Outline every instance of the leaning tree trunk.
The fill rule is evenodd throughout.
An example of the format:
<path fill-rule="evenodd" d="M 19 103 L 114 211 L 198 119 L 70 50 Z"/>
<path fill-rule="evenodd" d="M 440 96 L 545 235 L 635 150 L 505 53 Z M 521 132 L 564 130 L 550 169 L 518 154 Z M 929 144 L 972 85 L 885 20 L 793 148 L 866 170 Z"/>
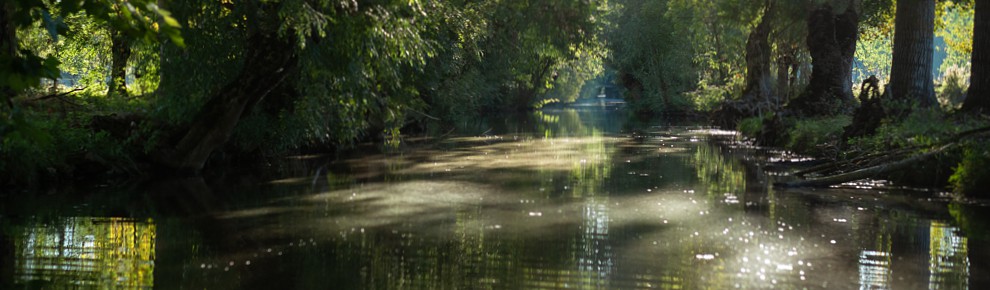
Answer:
<path fill-rule="evenodd" d="M 888 90 L 884 95 L 889 95 L 891 99 L 913 101 L 924 107 L 938 106 L 934 93 L 934 85 L 931 70 L 933 63 L 934 48 L 933 43 L 934 38 L 935 0 L 916 0 L 914 1 L 897 1 L 894 41 L 892 57 L 891 75 Z"/>
<path fill-rule="evenodd" d="M 990 96 L 986 95 L 990 92 L 990 61 L 990 4 L 986 1 L 976 1 L 975 8 L 973 44 L 971 67 L 971 78 L 967 96 L 963 104 L 963 110 L 990 113 Z"/>
<path fill-rule="evenodd" d="M 826 4 L 820 6 L 811 13 L 808 22 L 807 45 L 812 58 L 812 72 L 810 81 L 804 92 L 797 98 L 789 103 L 789 108 L 798 113 L 805 116 L 811 116 L 832 115 L 848 111 L 854 103 L 854 99 L 851 88 L 852 84 L 852 68 L 858 35 L 858 27 L 859 17 L 854 5 L 850 5 L 844 13 L 836 15 L 830 5 Z"/>
<path fill-rule="evenodd" d="M 111 52 L 112 56 L 111 73 L 111 78 L 108 87 L 107 95 L 112 96 L 127 97 L 126 84 L 126 65 L 131 53 L 130 41 L 124 33 L 111 27 Z"/>
<path fill-rule="evenodd" d="M 275 88 L 284 81 L 286 77 L 297 65 L 296 57 L 291 43 L 273 34 L 263 35 L 259 33 L 249 39 L 244 64 L 239 75 L 213 95 L 194 119 L 187 132 L 174 147 L 166 149 L 159 157 L 159 162 L 166 167 L 185 172 L 197 172 L 202 169 L 212 152 L 227 142 L 234 129 L 244 113 L 263 99 Z"/>
<path fill-rule="evenodd" d="M 771 29 L 772 7 L 768 3 L 760 22 L 751 32 L 748 38 L 746 46 L 746 62 L 747 66 L 746 83 L 743 93 L 743 100 L 750 103 L 756 103 L 769 101 L 772 96 L 772 88 L 770 66 L 770 60 L 771 48 L 768 38 Z"/>

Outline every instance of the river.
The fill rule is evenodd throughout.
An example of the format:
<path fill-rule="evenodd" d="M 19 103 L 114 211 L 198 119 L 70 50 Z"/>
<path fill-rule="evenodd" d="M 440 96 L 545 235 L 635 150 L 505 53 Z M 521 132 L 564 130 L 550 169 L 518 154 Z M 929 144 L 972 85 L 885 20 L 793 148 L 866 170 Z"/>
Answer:
<path fill-rule="evenodd" d="M 767 185 L 784 174 L 772 161 L 795 158 L 783 152 L 717 142 L 734 134 L 686 122 L 630 122 L 623 111 L 588 109 L 562 109 L 533 112 L 522 117 L 472 120 L 439 140 L 407 140 L 409 145 L 387 150 L 361 150 L 337 156 L 294 156 L 272 164 L 261 174 L 246 170 L 211 176 L 38 192 L 3 194 L 0 209 L 1 286 L 53 289 L 105 288 L 142 289 L 707 289 L 749 288 L 814 289 L 981 289 L 990 285 L 986 236 L 978 217 L 988 208 L 977 203 L 956 203 L 940 192 L 865 186 L 824 189 L 777 189 Z"/>

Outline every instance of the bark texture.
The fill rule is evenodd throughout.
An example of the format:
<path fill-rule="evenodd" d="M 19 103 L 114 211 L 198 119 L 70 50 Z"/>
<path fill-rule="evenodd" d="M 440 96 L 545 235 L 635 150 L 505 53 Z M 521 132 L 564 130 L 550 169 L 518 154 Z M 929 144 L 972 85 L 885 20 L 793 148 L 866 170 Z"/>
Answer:
<path fill-rule="evenodd" d="M 803 93 L 789 104 L 789 108 L 801 115 L 810 116 L 832 115 L 850 111 L 854 102 L 851 88 L 852 84 L 852 68 L 858 35 L 859 16 L 854 5 L 850 5 L 842 14 L 835 14 L 834 10 L 829 4 L 824 4 L 813 10 L 808 21 L 808 30 L 807 43 L 812 59 L 812 73 L 808 86 Z"/>
<path fill-rule="evenodd" d="M 274 34 L 265 34 L 257 33 L 249 39 L 244 66 L 237 77 L 214 94 L 195 118 L 188 130 L 176 144 L 158 157 L 161 164 L 167 167 L 184 172 L 196 173 L 202 169 L 212 152 L 227 142 L 234 129 L 243 115 L 275 89 L 297 65 L 297 59 L 292 44 Z"/>
<path fill-rule="evenodd" d="M 744 101 L 757 102 L 770 101 L 772 97 L 772 90 L 773 88 L 770 67 L 772 50 L 768 38 L 771 30 L 772 6 L 767 5 L 765 9 L 763 16 L 760 22 L 751 32 L 747 40 L 746 51 L 746 61 L 747 65 L 746 86 L 743 92 L 743 97 Z"/>
<path fill-rule="evenodd" d="M 971 65 L 971 78 L 967 96 L 963 104 L 963 110 L 977 112 L 990 113 L 990 99 L 987 95 L 990 88 L 990 58 L 990 2 L 981 0 L 975 3 L 973 47 Z"/>
<path fill-rule="evenodd" d="M 127 97 L 126 84 L 126 70 L 127 62 L 131 54 L 130 41 L 124 33 L 111 27 L 112 32 L 111 39 L 111 51 L 112 55 L 111 74 L 111 78 L 108 87 L 107 96 L 114 96 Z"/>
<path fill-rule="evenodd" d="M 916 0 L 914 1 L 898 1 L 896 7 L 894 44 L 892 57 L 891 76 L 887 94 L 894 100 L 916 101 L 922 107 L 938 106 L 934 92 L 934 85 L 931 70 L 933 65 L 934 45 L 935 0 Z"/>

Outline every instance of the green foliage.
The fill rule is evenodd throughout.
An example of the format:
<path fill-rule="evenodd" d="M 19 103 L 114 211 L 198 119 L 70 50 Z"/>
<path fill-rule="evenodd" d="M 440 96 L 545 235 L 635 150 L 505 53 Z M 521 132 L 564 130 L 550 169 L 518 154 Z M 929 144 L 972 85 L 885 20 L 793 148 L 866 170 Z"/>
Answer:
<path fill-rule="evenodd" d="M 695 81 L 695 73 L 692 69 L 694 58 L 692 42 L 686 40 L 693 36 L 687 28 L 678 29 L 678 25 L 683 25 L 677 20 L 687 14 L 676 15 L 672 7 L 682 7 L 668 1 L 619 1 L 614 13 L 609 15 L 615 26 L 609 30 L 607 36 L 612 54 L 608 61 L 609 65 L 636 82 L 643 87 L 634 88 L 633 95 L 626 98 L 636 110 L 658 112 L 668 110 L 672 111 L 689 109 L 690 105 L 683 93 L 689 90 Z"/>
<path fill-rule="evenodd" d="M 967 145 L 962 156 L 962 159 L 954 169 L 954 173 L 950 177 L 949 181 L 956 192 L 972 197 L 985 197 L 990 196 L 989 188 L 990 190 L 990 144 L 983 142 L 970 142 Z"/>
<path fill-rule="evenodd" d="M 71 173 L 75 169 L 70 165 L 81 161 L 98 163 L 104 166 L 111 166 L 124 170 L 133 166 L 131 155 L 120 141 L 113 138 L 103 131 L 95 131 L 76 125 L 85 122 L 89 115 L 77 115 L 65 120 L 58 119 L 42 114 L 27 113 L 18 115 L 15 119 L 17 130 L 5 135 L 0 145 L 0 171 L 5 173 L 0 182 L 9 182 L 23 185 L 33 183 L 44 177 L 60 177 Z"/>
<path fill-rule="evenodd" d="M 893 121 L 889 119 L 885 119 L 874 135 L 850 140 L 849 143 L 859 150 L 864 151 L 885 151 L 896 148 L 902 148 L 914 146 L 929 146 L 937 144 L 958 133 L 981 126 L 981 121 L 975 118 L 949 115 L 939 109 L 928 109 L 912 108 L 910 114 L 898 121 Z M 888 104 L 887 111 L 903 111 L 913 107 L 908 104 Z"/>
<path fill-rule="evenodd" d="M 937 25 L 935 32 L 936 37 L 944 39 L 946 45 L 937 47 L 938 50 L 943 50 L 946 55 L 939 68 L 939 72 L 943 75 L 948 75 L 950 69 L 956 69 L 963 68 L 968 71 L 973 44 L 972 41 L 973 37 L 974 11 L 972 4 L 960 4 L 947 1 L 940 1 L 940 5 L 945 7 L 939 10 L 939 16 L 936 20 Z"/>
<path fill-rule="evenodd" d="M 183 32 L 187 45 L 183 51 L 166 45 L 161 58 L 161 80 L 154 110 L 155 116 L 176 127 L 191 121 L 208 98 L 242 71 L 244 54 L 251 44 L 246 40 L 257 31 L 272 33 L 293 41 L 300 67 L 242 120 L 233 134 L 234 147 L 240 150 L 261 150 L 272 154 L 303 146 L 346 145 L 361 138 L 382 136 L 396 141 L 400 129 L 411 122 L 439 118 L 445 122 L 474 117 L 480 112 L 516 108 L 530 108 L 544 99 L 573 99 L 584 82 L 600 72 L 603 49 L 596 37 L 598 24 L 593 16 L 599 14 L 598 1 L 383 1 L 319 2 L 287 0 L 237 2 L 232 5 L 194 1 L 175 1 L 169 5 L 178 20 L 189 27 Z M 259 6 L 278 13 L 258 12 Z"/>
<path fill-rule="evenodd" d="M 736 77 L 730 79 L 727 83 L 720 85 L 709 84 L 708 79 L 702 78 L 697 86 L 695 90 L 687 93 L 688 98 L 693 102 L 693 110 L 701 112 L 710 112 L 718 109 L 723 102 L 730 100 L 735 96 L 740 95 L 744 85 L 744 78 L 740 77 Z"/>
<path fill-rule="evenodd" d="M 765 117 L 755 116 L 757 117 L 750 117 L 742 119 L 737 125 L 737 131 L 741 133 L 744 137 L 754 138 L 758 137 L 763 129 L 764 125 Z"/>
<path fill-rule="evenodd" d="M 787 133 L 788 139 L 786 146 L 788 149 L 807 154 L 821 154 L 822 145 L 829 144 L 833 144 L 840 139 L 844 128 L 852 123 L 851 117 L 839 115 L 841 116 L 828 117 L 815 119 L 797 120 Z"/>
<path fill-rule="evenodd" d="M 952 66 L 947 69 L 936 89 L 936 96 L 942 107 L 950 110 L 954 110 L 960 108 L 966 95 L 967 90 L 969 86 L 968 82 L 970 78 L 968 70 L 957 66 Z"/>
<path fill-rule="evenodd" d="M 860 37 L 858 41 L 854 58 L 853 74 L 854 90 L 860 90 L 859 84 L 865 79 L 872 75 L 877 77 L 880 81 L 880 86 L 883 87 L 889 79 L 889 72 L 892 61 L 893 31 L 892 27 L 873 27 L 868 26 L 861 28 Z"/>
<path fill-rule="evenodd" d="M 86 20 L 73 22 L 87 24 L 90 18 L 105 23 L 134 37 L 156 41 L 160 35 L 167 36 L 174 44 L 182 46 L 183 40 L 179 33 L 179 24 L 168 12 L 158 7 L 155 1 L 141 0 L 103 1 L 62 0 L 51 4 L 44 1 L 16 1 L 4 7 L 9 15 L 15 15 L 7 19 L 0 19 L 13 27 L 22 30 L 34 25 L 39 25 L 51 38 L 52 42 L 59 42 L 58 35 L 89 37 L 85 29 L 75 29 L 64 21 L 76 17 L 82 13 L 86 15 Z M 0 55 L 0 61 L 3 65 L 0 71 L 0 87 L 8 88 L 16 94 L 28 88 L 37 86 L 41 78 L 58 78 L 58 63 L 52 55 L 45 58 L 38 57 L 35 51 L 15 49 L 17 53 L 10 55 L 5 47 Z M 0 44 L 20 46 L 20 44 L 3 43 L 11 39 L 2 39 Z M 3 98 L 13 97 L 4 94 Z"/>

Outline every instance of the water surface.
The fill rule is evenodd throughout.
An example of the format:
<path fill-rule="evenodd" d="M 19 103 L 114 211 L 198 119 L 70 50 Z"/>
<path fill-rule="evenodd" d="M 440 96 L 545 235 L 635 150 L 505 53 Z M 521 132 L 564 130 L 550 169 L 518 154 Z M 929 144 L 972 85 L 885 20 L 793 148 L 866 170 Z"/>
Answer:
<path fill-rule="evenodd" d="M 25 196 L 6 194 L 0 212 L 3 285 L 49 288 L 278 289 L 725 289 L 729 288 L 932 289 L 984 288 L 987 284 L 987 254 L 980 216 L 986 207 L 968 203 L 953 203 L 938 193 L 884 189 L 775 189 L 767 185 L 782 173 L 766 162 L 792 158 L 782 153 L 714 142 L 732 133 L 684 123 L 629 123 L 623 111 L 549 110 L 516 118 L 474 121 L 441 140 L 420 141 L 386 153 L 358 152 L 336 157 L 298 156 L 272 164 L 273 174 L 239 174 L 155 181 L 131 187 L 48 192 Z"/>

